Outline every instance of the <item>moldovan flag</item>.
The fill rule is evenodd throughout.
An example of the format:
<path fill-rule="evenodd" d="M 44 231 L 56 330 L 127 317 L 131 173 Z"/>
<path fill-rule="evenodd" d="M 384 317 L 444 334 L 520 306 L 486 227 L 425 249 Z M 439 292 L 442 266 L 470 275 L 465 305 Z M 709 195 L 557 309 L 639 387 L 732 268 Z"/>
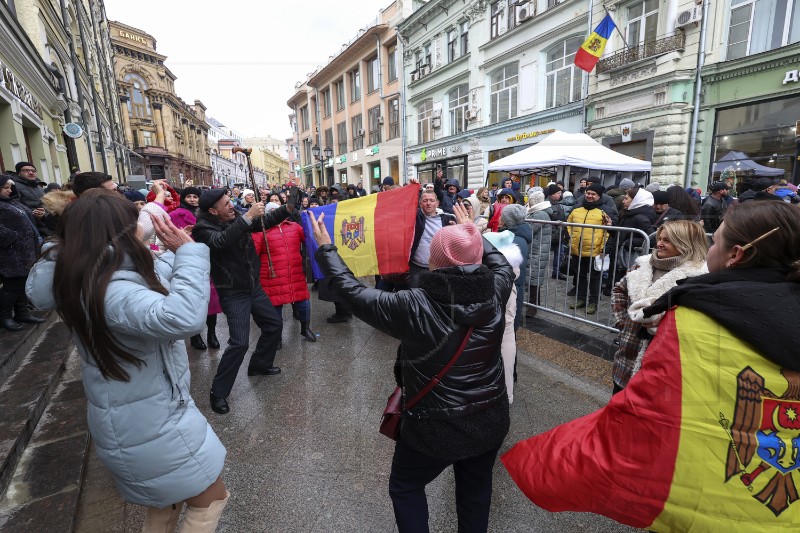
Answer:
<path fill-rule="evenodd" d="M 684 306 L 666 313 L 646 353 L 641 370 L 623 391 L 613 396 L 606 408 L 516 444 L 501 460 L 516 483 L 535 504 L 550 511 L 577 511 L 601 514 L 634 527 L 663 532 L 710 531 L 800 531 L 800 505 L 797 486 L 800 481 L 800 373 L 778 367 L 706 315 Z"/>
<path fill-rule="evenodd" d="M 339 254 L 356 277 L 380 274 L 391 274 L 407 272 L 410 253 L 414 235 L 420 184 L 411 184 L 403 187 L 323 206 L 309 209 L 317 218 L 324 212 L 323 221 Z M 313 230 L 310 216 L 304 211 L 302 218 L 308 255 L 311 259 L 314 280 L 325 277 L 313 258 L 318 247 L 313 237 Z"/>
<path fill-rule="evenodd" d="M 576 53 L 574 61 L 575 65 L 587 72 L 591 72 L 602 55 L 608 39 L 611 35 L 616 26 L 608 13 L 589 37 L 581 46 Z"/>

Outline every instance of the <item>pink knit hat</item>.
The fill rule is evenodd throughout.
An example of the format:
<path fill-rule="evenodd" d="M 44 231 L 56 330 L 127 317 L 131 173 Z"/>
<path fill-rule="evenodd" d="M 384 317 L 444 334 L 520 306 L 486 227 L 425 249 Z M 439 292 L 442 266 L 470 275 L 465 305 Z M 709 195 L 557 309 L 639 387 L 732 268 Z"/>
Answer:
<path fill-rule="evenodd" d="M 483 247 L 480 231 L 474 224 L 458 224 L 445 227 L 435 233 L 430 246 L 429 266 L 433 269 L 454 266 L 477 264 L 482 263 Z"/>

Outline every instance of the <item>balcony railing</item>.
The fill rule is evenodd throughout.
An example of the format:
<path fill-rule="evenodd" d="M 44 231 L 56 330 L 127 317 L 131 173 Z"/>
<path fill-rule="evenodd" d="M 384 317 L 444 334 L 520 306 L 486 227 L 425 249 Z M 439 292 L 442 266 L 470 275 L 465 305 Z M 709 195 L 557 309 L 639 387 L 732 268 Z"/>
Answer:
<path fill-rule="evenodd" d="M 597 74 L 611 71 L 645 59 L 659 56 L 677 50 L 683 50 L 685 42 L 685 32 L 679 31 L 674 35 L 665 37 L 657 40 L 647 41 L 640 45 L 627 48 L 599 61 L 596 68 Z"/>

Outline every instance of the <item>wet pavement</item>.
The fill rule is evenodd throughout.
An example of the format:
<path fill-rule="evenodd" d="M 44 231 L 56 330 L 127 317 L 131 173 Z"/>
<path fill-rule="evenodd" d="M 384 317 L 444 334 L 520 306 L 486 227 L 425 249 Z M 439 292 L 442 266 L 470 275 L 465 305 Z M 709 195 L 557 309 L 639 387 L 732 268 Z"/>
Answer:
<path fill-rule="evenodd" d="M 284 309 L 283 347 L 275 361 L 284 371 L 278 376 L 247 377 L 245 360 L 229 400 L 231 413 L 217 416 L 208 406 L 208 392 L 222 350 L 199 352 L 190 348 L 193 397 L 228 450 L 223 478 L 232 495 L 218 530 L 242 532 L 396 532 L 387 485 L 394 443 L 378 433 L 379 421 L 388 396 L 394 387 L 392 369 L 398 342 L 355 319 L 343 324 L 326 324 L 325 317 L 333 313 L 333 304 L 319 301 L 312 292 L 312 328 L 320 335 L 314 344 L 299 337 L 300 324 L 292 319 L 289 307 Z M 610 396 L 610 363 L 533 331 L 519 330 L 518 381 L 511 410 L 512 426 L 501 453 L 518 441 L 604 406 Z M 550 513 L 533 505 L 516 487 L 499 461 L 495 464 L 493 500 L 489 530 L 495 532 L 570 531 L 634 531 L 601 516 L 576 513 Z M 106 471 L 90 452 L 75 531 L 140 531 L 145 508 L 123 502 L 116 492 Z M 457 530 L 452 469 L 448 469 L 428 487 L 431 531 L 449 532 Z M 217 329 L 224 349 L 228 329 L 222 314 Z M 251 350 L 257 338 L 257 328 L 252 325 Z"/>

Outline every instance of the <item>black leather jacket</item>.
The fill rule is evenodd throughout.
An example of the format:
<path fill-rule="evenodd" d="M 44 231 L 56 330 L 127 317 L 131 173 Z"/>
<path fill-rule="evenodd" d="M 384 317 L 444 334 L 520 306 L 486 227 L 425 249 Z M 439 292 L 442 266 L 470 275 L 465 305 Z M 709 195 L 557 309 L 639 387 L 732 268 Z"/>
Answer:
<path fill-rule="evenodd" d="M 211 250 L 211 277 L 216 289 L 223 291 L 249 291 L 260 284 L 259 277 L 261 264 L 250 233 L 262 232 L 261 218 L 250 224 L 246 222 L 237 210 L 235 219 L 229 223 L 220 221 L 218 217 L 203 211 L 192 231 L 192 236 L 196 242 L 205 243 Z M 289 212 L 285 206 L 281 206 L 264 215 L 265 227 L 269 228 L 278 224 L 289 216 Z"/>
<path fill-rule="evenodd" d="M 464 352 L 438 385 L 409 412 L 404 412 L 400 436 L 418 451 L 442 458 L 455 459 L 474 456 L 500 446 L 508 430 L 508 405 L 501 354 L 501 343 L 504 329 L 505 309 L 514 281 L 514 273 L 504 256 L 484 240 L 483 264 L 444 268 L 421 275 L 420 288 L 391 293 L 369 288 L 356 279 L 339 256 L 334 245 L 324 245 L 317 250 L 315 257 L 337 299 L 364 322 L 401 341 L 398 353 L 399 382 L 404 388 L 404 402 L 414 397 L 454 355 L 470 326 L 475 327 Z"/>

